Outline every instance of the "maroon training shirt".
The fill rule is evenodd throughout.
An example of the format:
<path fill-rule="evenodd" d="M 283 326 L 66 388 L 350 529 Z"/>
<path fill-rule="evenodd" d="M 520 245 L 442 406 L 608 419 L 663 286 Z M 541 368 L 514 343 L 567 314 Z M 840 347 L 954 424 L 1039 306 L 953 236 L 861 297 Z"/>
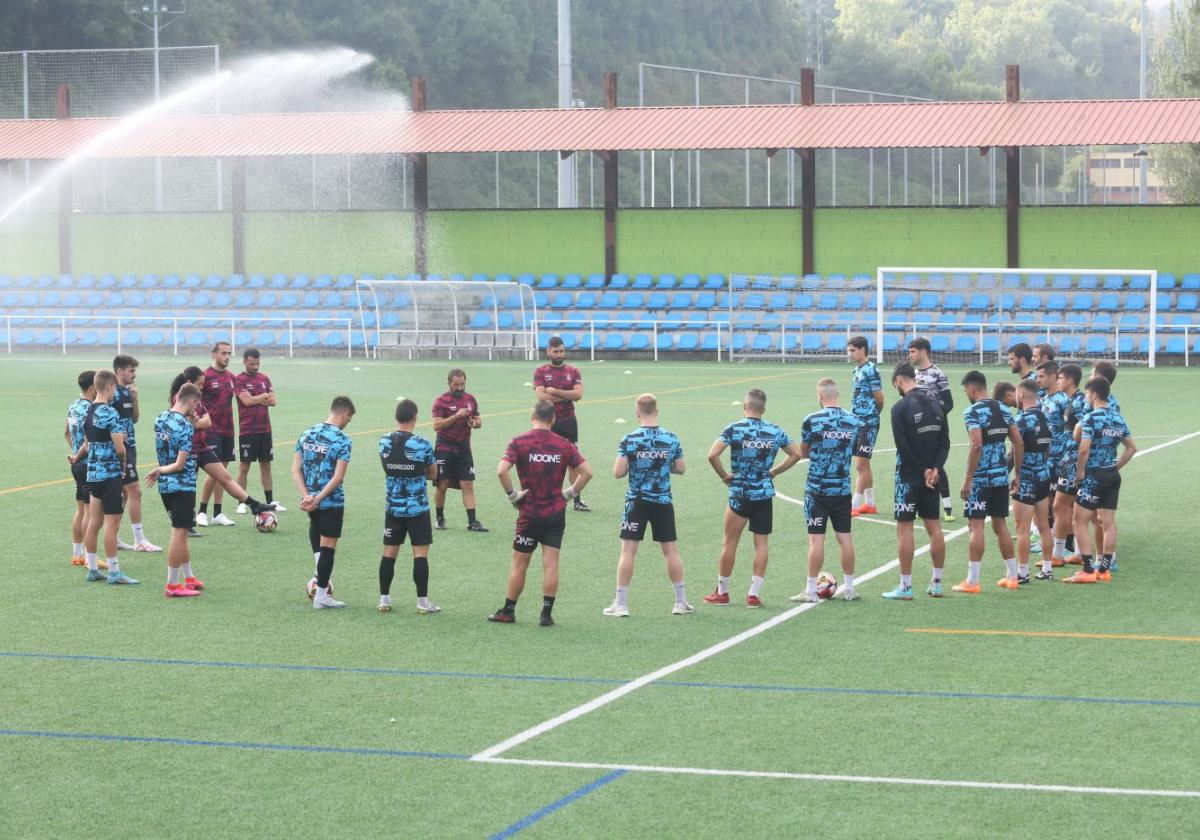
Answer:
<path fill-rule="evenodd" d="M 449 391 L 437 397 L 433 404 L 432 411 L 432 416 L 439 419 L 446 418 L 454 415 L 459 409 L 466 408 L 473 414 L 479 414 L 478 402 L 474 395 L 465 392 L 461 398 L 454 397 Z M 465 442 L 469 443 L 472 430 L 468 423 L 468 418 L 462 418 L 438 431 L 436 435 L 436 442 L 440 444 L 460 444 Z"/>
<path fill-rule="evenodd" d="M 582 383 L 581 373 L 576 367 L 566 364 L 558 367 L 548 363 L 539 367 L 533 372 L 533 386 L 551 387 L 563 390 L 571 390 L 578 384 Z M 575 401 L 564 400 L 555 403 L 556 419 L 561 420 L 569 419 L 575 416 Z"/>
<path fill-rule="evenodd" d="M 511 439 L 503 459 L 516 467 L 521 487 L 530 491 L 519 503 L 519 510 L 523 515 L 534 518 L 547 518 L 565 510 L 566 502 L 562 495 L 563 484 L 568 468 L 578 466 L 585 461 L 576 446 L 565 438 L 545 429 L 534 429 Z"/>
<path fill-rule="evenodd" d="M 193 423 L 194 430 L 192 452 L 196 454 L 207 451 L 211 448 L 207 440 L 207 434 L 209 430 L 197 428 L 195 423 Z M 209 414 L 203 401 L 198 402 L 194 411 L 194 420 L 198 420 L 202 419 Z"/>
<path fill-rule="evenodd" d="M 271 429 L 269 414 L 269 406 L 264 404 L 249 406 L 242 404 L 239 399 L 239 435 L 270 433 Z M 243 391 L 249 391 L 252 396 L 256 396 L 273 391 L 270 379 L 266 375 L 259 373 L 253 375 L 243 372 L 236 375 L 236 390 L 239 394 Z"/>
<path fill-rule="evenodd" d="M 211 366 L 204 372 L 205 382 L 203 399 L 212 421 L 211 432 L 215 435 L 230 437 L 234 435 L 232 403 L 235 397 L 236 385 L 236 377 L 228 368 L 221 373 Z"/>

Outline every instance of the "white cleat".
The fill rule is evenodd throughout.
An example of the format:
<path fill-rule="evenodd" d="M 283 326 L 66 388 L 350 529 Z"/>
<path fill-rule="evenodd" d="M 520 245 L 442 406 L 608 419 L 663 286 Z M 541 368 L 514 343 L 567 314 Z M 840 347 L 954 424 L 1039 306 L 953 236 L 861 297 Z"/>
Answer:
<path fill-rule="evenodd" d="M 789 601 L 800 603 L 814 603 L 821 600 L 815 592 L 803 591 L 790 597 Z"/>
<path fill-rule="evenodd" d="M 201 512 L 196 515 L 196 525 L 200 527 L 207 527 L 209 524 L 209 518 L 207 512 Z"/>
<path fill-rule="evenodd" d="M 273 510 L 276 512 L 287 512 L 287 508 L 283 506 L 277 502 L 272 502 L 271 505 L 273 505 Z"/>
<path fill-rule="evenodd" d="M 249 511 L 247 506 L 244 502 L 239 504 L 235 512 L 240 515 L 246 515 Z"/>
<path fill-rule="evenodd" d="M 122 540 L 123 539 L 118 538 L 117 542 L 117 546 L 118 550 L 129 551 L 135 550 L 135 546 Z"/>
<path fill-rule="evenodd" d="M 334 599 L 327 592 L 323 595 L 318 593 L 313 600 L 313 605 L 314 609 L 334 608 L 342 608 L 346 606 L 345 603 Z"/>
<path fill-rule="evenodd" d="M 441 612 L 441 607 L 432 602 L 427 599 L 418 599 L 416 610 L 418 614 L 431 614 Z"/>
<path fill-rule="evenodd" d="M 695 609 L 691 604 L 686 601 L 681 602 L 676 602 L 672 609 L 672 615 L 686 615 L 694 613 Z"/>
<path fill-rule="evenodd" d="M 390 612 L 392 608 L 391 600 L 389 595 L 381 595 L 378 607 L 378 611 L 383 612 Z"/>
<path fill-rule="evenodd" d="M 844 588 L 840 596 L 844 601 L 852 601 L 859 600 L 860 597 L 856 590 L 852 588 Z"/>
<path fill-rule="evenodd" d="M 149 542 L 148 540 L 144 540 L 138 543 L 133 547 L 133 551 L 147 553 L 157 553 L 162 551 L 162 548 Z"/>
<path fill-rule="evenodd" d="M 620 605 L 614 601 L 611 605 L 603 609 L 603 614 L 612 617 L 629 617 L 630 614 L 627 606 Z"/>
<path fill-rule="evenodd" d="M 213 517 L 211 521 L 211 525 L 224 526 L 233 526 L 237 524 L 236 522 L 228 517 L 223 512 Z"/>

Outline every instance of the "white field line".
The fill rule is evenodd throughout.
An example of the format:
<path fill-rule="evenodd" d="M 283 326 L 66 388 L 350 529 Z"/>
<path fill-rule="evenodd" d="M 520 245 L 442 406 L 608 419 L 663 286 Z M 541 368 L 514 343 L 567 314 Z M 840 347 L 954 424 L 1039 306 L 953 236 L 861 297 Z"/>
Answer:
<path fill-rule="evenodd" d="M 965 780 L 951 780 L 834 774 L 819 774 L 770 771 L 758 771 L 643 765 L 500 758 L 478 758 L 482 762 L 500 764 L 598 770 L 623 770 L 634 772 L 702 776 L 875 784 L 994 790 L 1122 796 L 1186 798 L 1200 798 L 1200 790 L 1152 789 L 996 782 Z"/>
<path fill-rule="evenodd" d="M 640 677 L 481 751 L 471 757 L 471 761 L 495 761 L 497 756 L 511 749 L 607 705 L 647 685 L 712 657 L 820 605 L 825 602 L 809 602 L 787 610 L 736 635 L 683 659 Z M 897 568 L 900 559 L 895 558 L 858 577 L 855 583 L 863 583 Z M 1200 435 L 1200 430 L 1136 453 L 1135 457 L 1153 452 Z M 968 532 L 968 525 L 945 534 L 945 541 L 949 542 Z M 914 558 L 929 552 L 931 543 L 914 551 Z M 1200 792 L 1182 792 L 1173 795 L 1200 796 Z M 947 783 L 951 786 L 971 786 L 975 783 Z M 795 778 L 821 778 L 796 775 Z M 1047 786 L 1039 789 L 1053 790 L 1057 788 Z M 839 777 L 826 777 L 836 782 Z M 1140 795 L 1172 795 L 1143 793 Z M 1027 785 L 1015 789 L 1030 789 Z M 1110 789 L 1118 793 L 1122 789 Z"/>

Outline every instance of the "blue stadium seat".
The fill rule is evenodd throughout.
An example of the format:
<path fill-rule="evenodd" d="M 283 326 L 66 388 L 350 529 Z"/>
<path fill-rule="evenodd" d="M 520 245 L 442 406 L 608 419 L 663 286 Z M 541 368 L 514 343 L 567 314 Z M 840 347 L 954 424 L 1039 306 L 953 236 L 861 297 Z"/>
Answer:
<path fill-rule="evenodd" d="M 541 289 L 553 289 L 558 287 L 559 281 L 558 275 L 554 274 L 544 274 L 536 284 L 536 288 Z"/>
<path fill-rule="evenodd" d="M 668 308 L 672 310 L 691 309 L 693 299 L 691 294 L 687 292 L 676 292 L 672 294 Z"/>
<path fill-rule="evenodd" d="M 1125 311 L 1146 311 L 1147 305 L 1146 296 L 1141 294 L 1134 294 L 1128 296 L 1125 301 Z"/>
<path fill-rule="evenodd" d="M 566 289 L 578 289 L 582 287 L 583 283 L 581 276 L 578 274 L 570 274 L 563 278 L 561 285 L 561 288 Z"/>
<path fill-rule="evenodd" d="M 778 292 L 771 295 L 767 302 L 767 308 L 772 311 L 780 311 L 787 310 L 790 305 L 790 296 L 785 292 Z"/>
<path fill-rule="evenodd" d="M 727 336 L 723 334 L 721 337 L 721 342 L 718 346 L 718 335 L 715 333 L 706 333 L 703 338 L 701 348 L 704 351 L 716 351 L 719 346 L 724 347 L 727 341 Z"/>
<path fill-rule="evenodd" d="M 630 288 L 641 290 L 651 289 L 654 285 L 654 279 L 653 275 L 645 273 L 640 273 L 635 276 Z"/>
<path fill-rule="evenodd" d="M 1146 275 L 1138 275 L 1129 278 L 1128 287 L 1130 291 L 1148 291 L 1150 288 L 1150 277 Z"/>
<path fill-rule="evenodd" d="M 953 345 L 955 353 L 975 353 L 977 349 L 977 344 L 976 337 L 967 335 L 961 335 L 956 337 Z"/>
<path fill-rule="evenodd" d="M 1059 344 L 1059 350 L 1061 354 L 1066 355 L 1078 354 L 1082 346 L 1082 342 L 1079 336 L 1073 335 L 1064 336 Z"/>
<path fill-rule="evenodd" d="M 751 280 L 748 276 L 740 274 L 734 274 L 729 276 L 729 287 L 734 290 L 744 290 L 749 289 Z"/>
<path fill-rule="evenodd" d="M 795 275 L 781 275 L 778 280 L 777 289 L 788 291 L 793 291 L 799 287 L 799 278 Z"/>
<path fill-rule="evenodd" d="M 1171 291 L 1177 287 L 1177 280 L 1175 275 L 1170 273 L 1159 273 L 1157 279 L 1157 289 Z"/>
<path fill-rule="evenodd" d="M 1021 277 L 1017 274 L 1005 273 L 1002 278 L 1002 282 L 1003 288 L 1012 290 L 1019 289 L 1021 285 Z"/>
<path fill-rule="evenodd" d="M 1126 281 L 1126 277 L 1119 275 L 1105 275 L 1103 283 L 1103 291 L 1120 291 L 1125 287 Z"/>
<path fill-rule="evenodd" d="M 1097 308 L 1103 311 L 1116 311 L 1120 305 L 1120 297 L 1115 294 L 1101 294 Z"/>
<path fill-rule="evenodd" d="M 1108 337 L 1103 335 L 1092 335 L 1087 338 L 1086 347 L 1086 352 L 1090 355 L 1106 354 L 1111 350 L 1111 343 Z"/>
<path fill-rule="evenodd" d="M 344 349 L 346 346 L 346 334 L 341 331 L 327 331 L 321 340 L 321 347 L 325 349 Z"/>
<path fill-rule="evenodd" d="M 716 295 L 712 292 L 705 292 L 698 293 L 695 300 L 695 308 L 706 310 L 716 307 Z"/>
<path fill-rule="evenodd" d="M 685 333 L 680 336 L 676 345 L 676 350 L 681 351 L 694 351 L 698 349 L 699 345 L 699 336 L 694 333 Z"/>
<path fill-rule="evenodd" d="M 1020 299 L 1018 307 L 1020 311 L 1027 312 L 1034 312 L 1041 311 L 1043 307 L 1043 302 L 1041 296 L 1037 294 L 1024 294 Z"/>
<path fill-rule="evenodd" d="M 1027 276 L 1026 280 L 1026 288 L 1033 290 L 1043 290 L 1047 288 L 1047 277 L 1043 274 L 1035 274 Z"/>
<path fill-rule="evenodd" d="M 662 292 L 653 292 L 647 297 L 646 307 L 652 310 L 664 310 L 668 308 L 668 301 L 666 293 Z"/>
<path fill-rule="evenodd" d="M 632 292 L 625 295 L 621 303 L 620 309 L 639 309 L 643 307 L 644 303 L 643 295 L 639 292 Z"/>
<path fill-rule="evenodd" d="M 620 307 L 621 298 L 619 293 L 614 291 L 607 291 L 602 294 L 598 304 L 599 308 L 606 309 L 614 309 Z"/>
<path fill-rule="evenodd" d="M 840 305 L 839 295 L 831 293 L 820 294 L 817 300 L 817 308 L 821 310 L 832 311 L 838 309 Z"/>
<path fill-rule="evenodd" d="M 720 274 L 709 274 L 706 279 L 703 288 L 707 290 L 718 290 L 726 287 L 726 279 L 724 275 Z M 1195 275 L 1199 280 L 1200 275 Z M 1200 289 L 1200 284 L 1195 288 Z"/>
<path fill-rule="evenodd" d="M 1200 300 L 1196 294 L 1187 293 L 1183 293 L 1176 299 L 1174 310 L 1177 312 L 1196 312 L 1198 307 L 1198 300 Z"/>
<path fill-rule="evenodd" d="M 936 292 L 925 291 L 920 293 L 918 298 L 917 309 L 924 311 L 936 311 L 940 309 L 942 304 L 941 295 Z"/>
<path fill-rule="evenodd" d="M 801 280 L 801 288 L 808 291 L 814 291 L 820 289 L 824 280 L 821 275 L 809 273 L 803 276 Z"/>
<path fill-rule="evenodd" d="M 629 279 L 627 275 L 619 273 L 613 275 L 608 284 L 608 288 L 615 289 L 625 289 L 629 287 Z"/>
<path fill-rule="evenodd" d="M 1067 291 L 1073 289 L 1073 281 L 1070 275 L 1064 274 L 1055 274 L 1050 288 L 1056 291 Z"/>
<path fill-rule="evenodd" d="M 1071 301 L 1071 307 L 1072 311 L 1081 312 L 1093 310 L 1093 296 L 1089 294 L 1076 294 Z"/>
<path fill-rule="evenodd" d="M 586 289 L 593 290 L 603 289 L 606 284 L 606 277 L 602 274 L 590 274 L 586 282 L 585 287 Z"/>
<path fill-rule="evenodd" d="M 766 303 L 764 295 L 756 293 L 746 294 L 742 303 L 742 307 L 746 309 L 763 309 Z"/>
<path fill-rule="evenodd" d="M 509 311 L 503 311 L 498 314 L 497 321 L 497 328 L 501 330 L 513 330 L 516 326 L 516 317 L 514 313 Z"/>
<path fill-rule="evenodd" d="M 659 332 L 655 340 L 655 346 L 658 351 L 669 351 L 673 348 L 674 340 L 674 335 L 670 333 Z"/>
<path fill-rule="evenodd" d="M 287 275 L 281 274 L 276 274 L 271 279 L 268 288 L 277 290 L 286 289 L 290 284 L 290 279 Z"/>
<path fill-rule="evenodd" d="M 477 330 L 491 329 L 493 326 L 492 314 L 485 312 L 477 312 L 473 314 L 468 323 L 468 329 Z"/>
<path fill-rule="evenodd" d="M 1186 291 L 1200 291 L 1200 274 L 1194 273 L 1190 273 L 1184 275 L 1180 284 L 1179 289 Z"/>
<path fill-rule="evenodd" d="M 678 288 L 686 290 L 695 290 L 701 288 L 702 278 L 697 274 L 692 273 L 684 275 Z"/>
<path fill-rule="evenodd" d="M 884 352 L 898 352 L 900 348 L 902 337 L 900 334 L 893 332 L 888 332 L 883 335 L 882 348 Z"/>
<path fill-rule="evenodd" d="M 670 290 L 675 289 L 678 284 L 676 276 L 672 274 L 663 274 L 659 276 L 655 289 Z"/>
<path fill-rule="evenodd" d="M 1087 274 L 1089 275 L 1081 275 L 1078 279 L 1076 286 L 1079 290 L 1093 291 L 1099 289 L 1099 278 L 1095 275 Z"/>
<path fill-rule="evenodd" d="M 946 294 L 943 300 L 942 309 L 949 311 L 961 311 L 965 306 L 965 301 L 963 295 L 959 293 L 953 292 Z"/>
<path fill-rule="evenodd" d="M 262 275 L 256 274 L 250 277 L 245 283 L 245 288 L 256 289 L 266 288 L 267 283 L 266 278 Z"/>
<path fill-rule="evenodd" d="M 583 309 L 590 309 L 596 307 L 596 296 L 594 292 L 580 292 L 577 296 L 575 302 L 576 308 Z"/>
<path fill-rule="evenodd" d="M 967 307 L 971 311 L 989 311 L 991 308 L 991 300 L 988 295 L 980 294 L 973 294 Z"/>
<path fill-rule="evenodd" d="M 568 292 L 558 292 L 553 296 L 551 308 L 558 310 L 563 310 L 570 309 L 573 304 L 573 295 Z"/>
<path fill-rule="evenodd" d="M 623 334 L 618 332 L 610 332 L 605 334 L 603 349 L 608 350 L 620 350 L 624 348 L 625 344 L 625 339 Z"/>
<path fill-rule="evenodd" d="M 1186 340 L 1181 336 L 1175 336 L 1168 338 L 1166 343 L 1164 352 L 1169 355 L 1184 355 L 1186 348 Z"/>
<path fill-rule="evenodd" d="M 590 350 L 596 347 L 600 346 L 600 342 L 593 331 L 588 330 L 580 334 L 578 347 L 582 350 Z"/>
<path fill-rule="evenodd" d="M 1061 312 L 1067 310 L 1068 302 L 1066 295 L 1050 295 L 1047 300 L 1046 307 L 1048 311 L 1056 311 Z"/>

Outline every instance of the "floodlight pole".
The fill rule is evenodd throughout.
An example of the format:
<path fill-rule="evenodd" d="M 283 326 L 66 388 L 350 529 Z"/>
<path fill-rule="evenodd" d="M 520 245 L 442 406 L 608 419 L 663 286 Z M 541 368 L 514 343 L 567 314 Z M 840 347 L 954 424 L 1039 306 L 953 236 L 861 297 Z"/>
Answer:
<path fill-rule="evenodd" d="M 72 269 L 71 254 L 71 225 L 73 209 L 73 177 L 69 168 L 58 177 L 58 235 L 59 269 L 60 274 L 70 274 Z M 71 119 L 71 88 L 65 84 L 60 84 L 57 89 L 56 104 L 56 118 L 60 120 Z"/>
<path fill-rule="evenodd" d="M 571 11 L 571 0 L 558 0 L 558 105 L 560 109 L 573 107 L 572 86 Z M 558 178 L 557 188 L 558 208 L 573 208 L 577 206 L 576 185 L 576 156 L 559 156 L 557 172 Z"/>
<path fill-rule="evenodd" d="M 168 6 L 160 0 L 126 0 L 126 10 L 136 22 L 150 30 L 153 36 L 153 97 L 156 104 L 160 98 L 160 32 L 186 12 L 186 1 L 181 0 Z M 163 211 L 162 166 L 162 159 L 156 157 L 154 161 L 155 169 L 155 207 L 157 211 Z M 150 19 L 150 24 L 140 18 L 147 14 Z M 161 18 L 166 15 L 174 16 L 164 22 Z"/>
<path fill-rule="evenodd" d="M 1139 99 L 1146 100 L 1147 92 L 1147 56 L 1146 23 L 1147 0 L 1141 0 L 1139 29 L 1140 33 L 1139 97 Z M 1139 204 L 1145 204 L 1147 200 L 1148 174 L 1148 158 L 1146 148 L 1144 144 L 1138 148 L 1139 162 Z"/>

